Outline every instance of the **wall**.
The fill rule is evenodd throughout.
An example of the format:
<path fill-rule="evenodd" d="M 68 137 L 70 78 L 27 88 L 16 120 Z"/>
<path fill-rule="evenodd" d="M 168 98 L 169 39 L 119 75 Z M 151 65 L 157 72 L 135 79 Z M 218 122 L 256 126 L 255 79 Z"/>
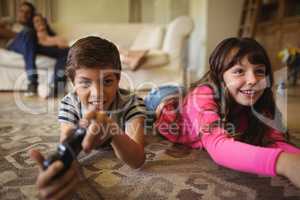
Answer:
<path fill-rule="evenodd" d="M 142 0 L 142 22 L 151 23 L 167 24 L 178 15 L 190 15 L 194 21 L 194 31 L 190 37 L 187 62 L 192 75 L 191 79 L 195 80 L 202 76 L 207 69 L 208 58 L 215 46 L 224 38 L 237 35 L 243 1 L 241 0 Z M 78 0 L 74 1 L 70 0 L 53 0 L 53 9 L 56 22 L 73 23 L 79 22 L 120 23 L 124 23 L 128 22 L 129 10 L 129 0 Z"/>
<path fill-rule="evenodd" d="M 207 29 L 207 52 L 206 59 L 208 62 L 208 57 L 219 42 L 224 39 L 228 37 L 237 36 L 240 19 L 242 9 L 243 1 L 239 0 L 225 0 L 227 1 L 219 0 L 207 0 L 208 4 Z"/>
<path fill-rule="evenodd" d="M 154 21 L 154 17 L 153 12 L 154 14 L 155 4 L 152 2 L 154 1 L 146 0 L 142 0 L 142 22 L 148 23 L 152 23 Z"/>
<path fill-rule="evenodd" d="M 238 27 L 239 25 L 241 12 L 243 1 L 239 0 L 190 0 L 190 5 L 189 14 L 193 19 L 195 24 L 194 31 L 190 38 L 189 57 L 189 67 L 192 81 L 199 79 L 208 69 L 208 60 L 209 56 L 218 43 L 222 40 L 227 37 L 237 36 Z"/>
<path fill-rule="evenodd" d="M 189 74 L 188 81 L 192 82 L 198 79 L 205 72 L 206 60 L 207 33 L 206 29 L 207 25 L 207 1 L 205 0 L 190 0 L 190 3 L 189 14 L 192 18 L 194 22 L 194 30 L 190 38 L 189 44 L 188 63 L 188 68 L 190 72 Z"/>
<path fill-rule="evenodd" d="M 77 1 L 71 0 L 53 0 L 53 10 L 54 22 L 75 23 L 82 22 L 113 23 L 117 23 L 128 22 L 129 18 L 129 4 L 128 0 L 75 0 Z"/>

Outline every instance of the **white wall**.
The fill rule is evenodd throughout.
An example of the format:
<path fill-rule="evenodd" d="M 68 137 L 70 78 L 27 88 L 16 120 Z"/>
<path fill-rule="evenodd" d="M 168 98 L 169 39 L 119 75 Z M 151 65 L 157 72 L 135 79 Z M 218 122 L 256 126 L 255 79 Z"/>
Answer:
<path fill-rule="evenodd" d="M 129 18 L 129 0 L 52 0 L 53 2 L 54 22 L 75 23 L 89 22 L 110 23 L 117 23 L 128 22 Z"/>
<path fill-rule="evenodd" d="M 190 40 L 189 57 L 189 67 L 192 72 L 192 80 L 197 80 L 207 71 L 208 67 L 208 60 L 209 56 L 218 43 L 222 40 L 228 37 L 237 36 L 237 33 L 239 24 L 243 1 L 241 0 L 190 0 L 190 15 L 193 19 L 195 24 L 195 28 Z"/>
<path fill-rule="evenodd" d="M 152 9 L 152 19 L 153 19 L 152 23 L 167 24 L 177 17 L 180 16 L 184 15 L 188 15 L 189 11 L 189 4 L 190 0 L 148 0 L 143 0 L 143 4 L 146 1 L 147 1 L 148 7 L 150 3 L 151 5 L 150 9 Z M 150 14 L 146 7 L 144 7 L 144 10 L 147 10 L 148 15 Z"/>
<path fill-rule="evenodd" d="M 154 2 L 154 21 L 152 22 L 156 23 L 167 24 L 170 20 L 170 4 L 171 0 L 153 0 Z"/>
<path fill-rule="evenodd" d="M 142 22 L 148 23 L 152 23 L 154 21 L 154 17 L 153 13 L 154 13 L 155 6 L 153 2 L 153 0 L 142 0 Z"/>
<path fill-rule="evenodd" d="M 243 1 L 239 0 L 208 0 L 207 33 L 207 62 L 209 56 L 218 43 L 224 39 L 228 37 L 235 37 L 237 36 L 240 19 L 242 9 Z"/>
<path fill-rule="evenodd" d="M 190 38 L 189 45 L 188 66 L 191 70 L 193 75 L 192 80 L 198 79 L 206 72 L 208 64 L 208 58 L 215 46 L 222 40 L 227 37 L 236 36 L 238 28 L 243 1 L 241 0 L 142 0 L 142 21 L 148 23 L 168 24 L 171 20 L 177 16 L 186 14 L 191 16 L 194 21 L 194 31 Z M 54 16 L 56 16 L 56 22 L 72 23 L 81 22 L 114 23 L 127 23 L 129 15 L 129 0 L 52 0 L 54 5 Z"/>
<path fill-rule="evenodd" d="M 206 57 L 207 35 L 207 29 L 206 31 L 207 23 L 207 1 L 205 0 L 190 0 L 190 12 L 189 14 L 192 18 L 194 22 L 194 30 L 190 38 L 189 45 L 188 67 L 189 71 L 190 71 L 188 80 L 191 82 L 195 81 L 197 79 L 203 74 L 205 70 L 204 66 L 206 65 Z"/>

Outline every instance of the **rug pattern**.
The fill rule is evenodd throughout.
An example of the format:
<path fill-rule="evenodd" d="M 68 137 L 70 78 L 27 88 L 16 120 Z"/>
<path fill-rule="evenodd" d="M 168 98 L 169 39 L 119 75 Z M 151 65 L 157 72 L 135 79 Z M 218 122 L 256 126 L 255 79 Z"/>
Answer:
<path fill-rule="evenodd" d="M 237 172 L 216 165 L 209 157 L 206 151 L 192 150 L 180 145 L 172 144 L 150 130 L 147 135 L 146 162 L 140 170 L 132 170 L 117 159 L 111 150 L 94 151 L 88 155 L 80 155 L 81 168 L 86 178 L 81 185 L 73 199 L 133 199 L 137 200 L 148 199 L 169 199 L 188 200 L 192 199 L 207 200 L 255 200 L 278 199 L 295 200 L 300 198 L 300 190 L 296 188 L 286 179 L 282 177 L 265 177 Z M 14 102 L 8 101 L 0 109 L 0 199 L 38 199 L 35 184 L 37 169 L 34 163 L 29 159 L 28 150 L 33 149 L 38 149 L 47 154 L 51 153 L 56 147 L 58 139 L 59 128 L 56 119 L 56 103 L 53 110 L 38 114 L 32 114 L 21 110 Z M 45 107 L 46 101 L 29 101 L 27 106 Z M 300 145 L 300 133 L 292 132 L 292 142 Z"/>

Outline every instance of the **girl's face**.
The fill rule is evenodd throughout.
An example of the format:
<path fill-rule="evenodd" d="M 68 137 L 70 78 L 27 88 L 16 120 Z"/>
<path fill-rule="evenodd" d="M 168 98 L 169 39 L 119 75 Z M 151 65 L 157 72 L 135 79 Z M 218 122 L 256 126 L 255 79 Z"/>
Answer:
<path fill-rule="evenodd" d="M 262 64 L 251 64 L 248 59 L 246 55 L 241 61 L 241 63 L 238 63 L 223 73 L 223 77 L 224 83 L 230 94 L 237 103 L 244 106 L 250 106 L 254 105 L 257 100 L 261 97 L 267 85 L 266 76 L 266 67 Z"/>
<path fill-rule="evenodd" d="M 74 84 L 76 92 L 84 106 L 89 110 L 103 111 L 108 110 L 113 101 L 114 100 L 118 90 L 119 80 L 116 74 L 113 70 L 106 69 L 102 69 L 98 68 L 83 68 L 76 70 L 74 80 Z"/>
<path fill-rule="evenodd" d="M 33 20 L 34 27 L 36 31 L 44 31 L 46 29 L 46 25 L 45 21 L 42 17 L 37 15 L 37 16 L 34 17 Z"/>

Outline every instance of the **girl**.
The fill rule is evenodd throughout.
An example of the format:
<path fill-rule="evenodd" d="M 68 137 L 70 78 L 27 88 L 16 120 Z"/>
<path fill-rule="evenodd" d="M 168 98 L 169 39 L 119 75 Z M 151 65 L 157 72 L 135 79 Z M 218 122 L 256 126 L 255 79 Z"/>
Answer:
<path fill-rule="evenodd" d="M 215 49 L 208 60 L 210 68 L 207 74 L 191 88 L 181 101 L 182 88 L 167 86 L 152 90 L 145 99 L 146 108 L 154 113 L 156 118 L 155 126 L 159 132 L 169 140 L 175 143 L 181 143 L 193 148 L 204 148 L 217 164 L 240 171 L 270 176 L 281 175 L 288 177 L 296 186 L 300 187 L 300 150 L 288 143 L 287 131 L 283 127 L 279 113 L 274 101 L 272 90 L 273 80 L 271 66 L 267 54 L 261 45 L 251 38 L 228 38 L 221 42 Z"/>
<path fill-rule="evenodd" d="M 36 32 L 37 40 L 38 43 L 37 48 L 37 53 L 51 57 L 56 59 L 56 63 L 54 69 L 54 75 L 50 84 L 50 89 L 44 88 L 39 89 L 39 96 L 46 99 L 52 97 L 56 97 L 65 93 L 65 86 L 66 78 L 64 75 L 64 71 L 68 53 L 69 50 L 67 42 L 64 38 L 58 36 L 52 31 L 45 18 L 40 14 L 36 14 L 33 19 L 34 28 Z"/>
<path fill-rule="evenodd" d="M 38 43 L 41 45 L 46 46 L 55 46 L 59 48 L 67 48 L 68 46 L 67 41 L 63 38 L 59 36 L 56 36 L 49 26 L 45 18 L 40 14 L 36 14 L 33 19 L 34 28 L 37 34 Z"/>

